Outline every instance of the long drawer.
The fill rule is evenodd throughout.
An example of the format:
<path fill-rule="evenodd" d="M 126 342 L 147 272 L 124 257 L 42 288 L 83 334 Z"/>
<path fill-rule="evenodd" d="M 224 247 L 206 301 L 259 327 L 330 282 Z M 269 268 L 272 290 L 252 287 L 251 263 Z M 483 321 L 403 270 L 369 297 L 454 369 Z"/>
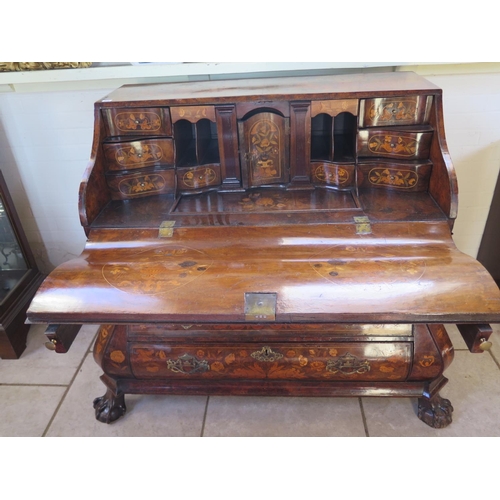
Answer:
<path fill-rule="evenodd" d="M 411 366 L 412 350 L 412 342 L 361 342 L 307 343 L 300 344 L 290 343 L 244 343 L 215 345 L 211 344 L 159 343 L 135 343 L 131 342 L 129 348 L 131 370 L 136 378 L 143 379 L 147 378 L 178 379 L 308 379 L 368 381 L 401 381 L 407 378 Z"/>

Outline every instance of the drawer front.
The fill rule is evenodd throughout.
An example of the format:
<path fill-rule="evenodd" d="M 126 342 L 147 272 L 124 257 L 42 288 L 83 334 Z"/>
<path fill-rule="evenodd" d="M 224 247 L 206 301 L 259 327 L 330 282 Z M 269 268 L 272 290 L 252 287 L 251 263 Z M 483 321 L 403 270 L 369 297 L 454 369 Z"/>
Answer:
<path fill-rule="evenodd" d="M 361 100 L 360 105 L 360 127 L 372 127 L 392 125 L 415 125 L 428 123 L 432 100 L 432 96 L 410 96 L 408 97 L 380 98 Z"/>
<path fill-rule="evenodd" d="M 109 171 L 127 170 L 164 165 L 174 165 L 174 148 L 172 139 L 147 139 L 138 141 L 102 144 L 107 162 L 107 167 Z"/>
<path fill-rule="evenodd" d="M 405 159 L 428 159 L 429 155 L 432 136 L 432 131 L 418 132 L 406 132 L 390 130 L 377 130 L 369 129 L 367 130 L 360 130 L 358 134 L 358 156 L 363 157 L 383 157 Z"/>
<path fill-rule="evenodd" d="M 199 190 L 213 186 L 217 186 L 221 184 L 220 168 L 220 164 L 211 164 L 193 168 L 179 168 L 177 171 L 177 175 L 178 189 L 181 191 L 187 190 L 185 191 Z"/>
<path fill-rule="evenodd" d="M 131 343 L 129 348 L 132 371 L 137 378 L 210 379 L 291 379 L 372 381 L 400 381 L 406 379 L 411 365 L 411 342 L 387 343 L 352 343 L 318 344 L 271 343 L 267 344 L 252 343 L 235 345 L 195 345 Z"/>
<path fill-rule="evenodd" d="M 359 187 L 366 188 L 374 188 L 391 189 L 403 191 L 423 192 L 427 191 L 432 167 L 431 163 L 419 164 L 410 164 L 391 162 L 372 162 L 368 163 L 358 163 L 358 169 L 357 182 Z"/>
<path fill-rule="evenodd" d="M 169 108 L 117 108 L 115 109 L 105 109 L 102 111 L 108 136 L 136 135 L 147 135 L 172 136 L 172 129 Z"/>
<path fill-rule="evenodd" d="M 175 176 L 174 169 L 153 170 L 155 171 L 119 175 L 113 174 L 107 174 L 106 177 L 112 200 L 130 199 L 160 194 L 175 193 Z"/>
<path fill-rule="evenodd" d="M 349 189 L 355 185 L 355 171 L 354 164 L 338 164 L 326 162 L 311 162 L 311 169 L 313 181 L 314 184 L 335 187 L 339 189 Z"/>

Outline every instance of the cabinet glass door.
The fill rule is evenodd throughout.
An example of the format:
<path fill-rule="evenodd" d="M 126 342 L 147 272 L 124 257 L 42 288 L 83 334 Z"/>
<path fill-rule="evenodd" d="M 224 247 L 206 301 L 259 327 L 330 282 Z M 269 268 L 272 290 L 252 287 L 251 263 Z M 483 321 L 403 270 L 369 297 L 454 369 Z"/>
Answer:
<path fill-rule="evenodd" d="M 0 195 L 0 305 L 8 295 L 17 285 L 28 270 L 28 266 L 18 241 L 4 204 L 2 197 Z"/>

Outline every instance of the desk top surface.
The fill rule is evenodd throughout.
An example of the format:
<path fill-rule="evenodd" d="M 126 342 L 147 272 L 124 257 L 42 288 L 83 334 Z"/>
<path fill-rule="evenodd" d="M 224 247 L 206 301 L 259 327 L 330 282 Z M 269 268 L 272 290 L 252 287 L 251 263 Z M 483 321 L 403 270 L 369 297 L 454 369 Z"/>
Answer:
<path fill-rule="evenodd" d="M 102 106 L 113 106 L 118 102 L 151 101 L 164 101 L 173 104 L 183 104 L 189 101 L 207 101 L 215 103 L 236 102 L 240 100 L 285 99 L 317 98 L 324 99 L 342 93 L 342 98 L 362 96 L 374 91 L 379 96 L 411 93 L 441 93 L 440 88 L 413 72 L 397 72 L 395 73 L 381 73 L 292 77 L 224 80 L 193 82 L 126 85 L 114 91 L 97 103 Z"/>

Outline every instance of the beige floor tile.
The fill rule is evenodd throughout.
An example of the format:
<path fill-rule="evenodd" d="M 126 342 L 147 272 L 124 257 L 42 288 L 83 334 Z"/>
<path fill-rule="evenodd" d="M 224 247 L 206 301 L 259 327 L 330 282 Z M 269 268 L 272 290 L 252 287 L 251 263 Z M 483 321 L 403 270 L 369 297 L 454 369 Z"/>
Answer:
<path fill-rule="evenodd" d="M 44 384 L 65 385 L 69 384 L 95 337 L 99 326 L 93 325 L 85 325 L 80 331 L 68 352 L 64 354 L 59 354 L 49 350 L 44 345 L 47 340 L 44 333 L 46 329 L 46 325 L 32 325 L 29 332 L 27 342 L 27 348 L 18 360 L 8 360 L 0 359 L 0 383 L 17 384 Z"/>
<path fill-rule="evenodd" d="M 95 398 L 103 395 L 107 391 L 99 378 L 102 372 L 89 353 L 83 364 L 47 433 L 48 436 L 165 436 L 169 437 L 200 436 L 206 405 L 207 397 L 201 396 L 163 396 L 141 395 L 125 395 L 127 410 L 125 416 L 109 425 L 96 421 L 92 404 Z"/>
<path fill-rule="evenodd" d="M 445 324 L 445 327 L 448 334 L 453 345 L 455 350 L 468 350 L 467 346 L 465 342 L 456 325 L 452 324 Z"/>
<path fill-rule="evenodd" d="M 62 387 L 32 386 L 0 386 L 0 436 L 5 437 L 38 437 L 42 436 L 62 397 L 66 388 Z"/>
<path fill-rule="evenodd" d="M 276 437 L 287 436 L 309 437 L 342 436 L 365 436 L 364 427 L 358 398 L 308 398 L 262 397 L 210 397 L 205 424 L 204 435 L 213 437 L 226 436 L 234 437 L 255 436 Z"/>
<path fill-rule="evenodd" d="M 442 397 L 449 398 L 454 408 L 453 421 L 449 426 L 443 429 L 433 429 L 419 420 L 416 414 L 417 399 L 362 398 L 363 405 L 369 436 L 458 436 L 468 437 L 491 436 L 500 437 L 500 370 L 489 354 L 472 354 L 467 351 L 458 351 L 452 364 L 445 373 L 449 382 L 440 393 Z"/>
<path fill-rule="evenodd" d="M 492 344 L 491 352 L 496 360 L 500 363 L 500 324 L 492 324 L 491 326 L 493 331 L 492 335 L 491 335 L 489 340 L 493 343 Z"/>

